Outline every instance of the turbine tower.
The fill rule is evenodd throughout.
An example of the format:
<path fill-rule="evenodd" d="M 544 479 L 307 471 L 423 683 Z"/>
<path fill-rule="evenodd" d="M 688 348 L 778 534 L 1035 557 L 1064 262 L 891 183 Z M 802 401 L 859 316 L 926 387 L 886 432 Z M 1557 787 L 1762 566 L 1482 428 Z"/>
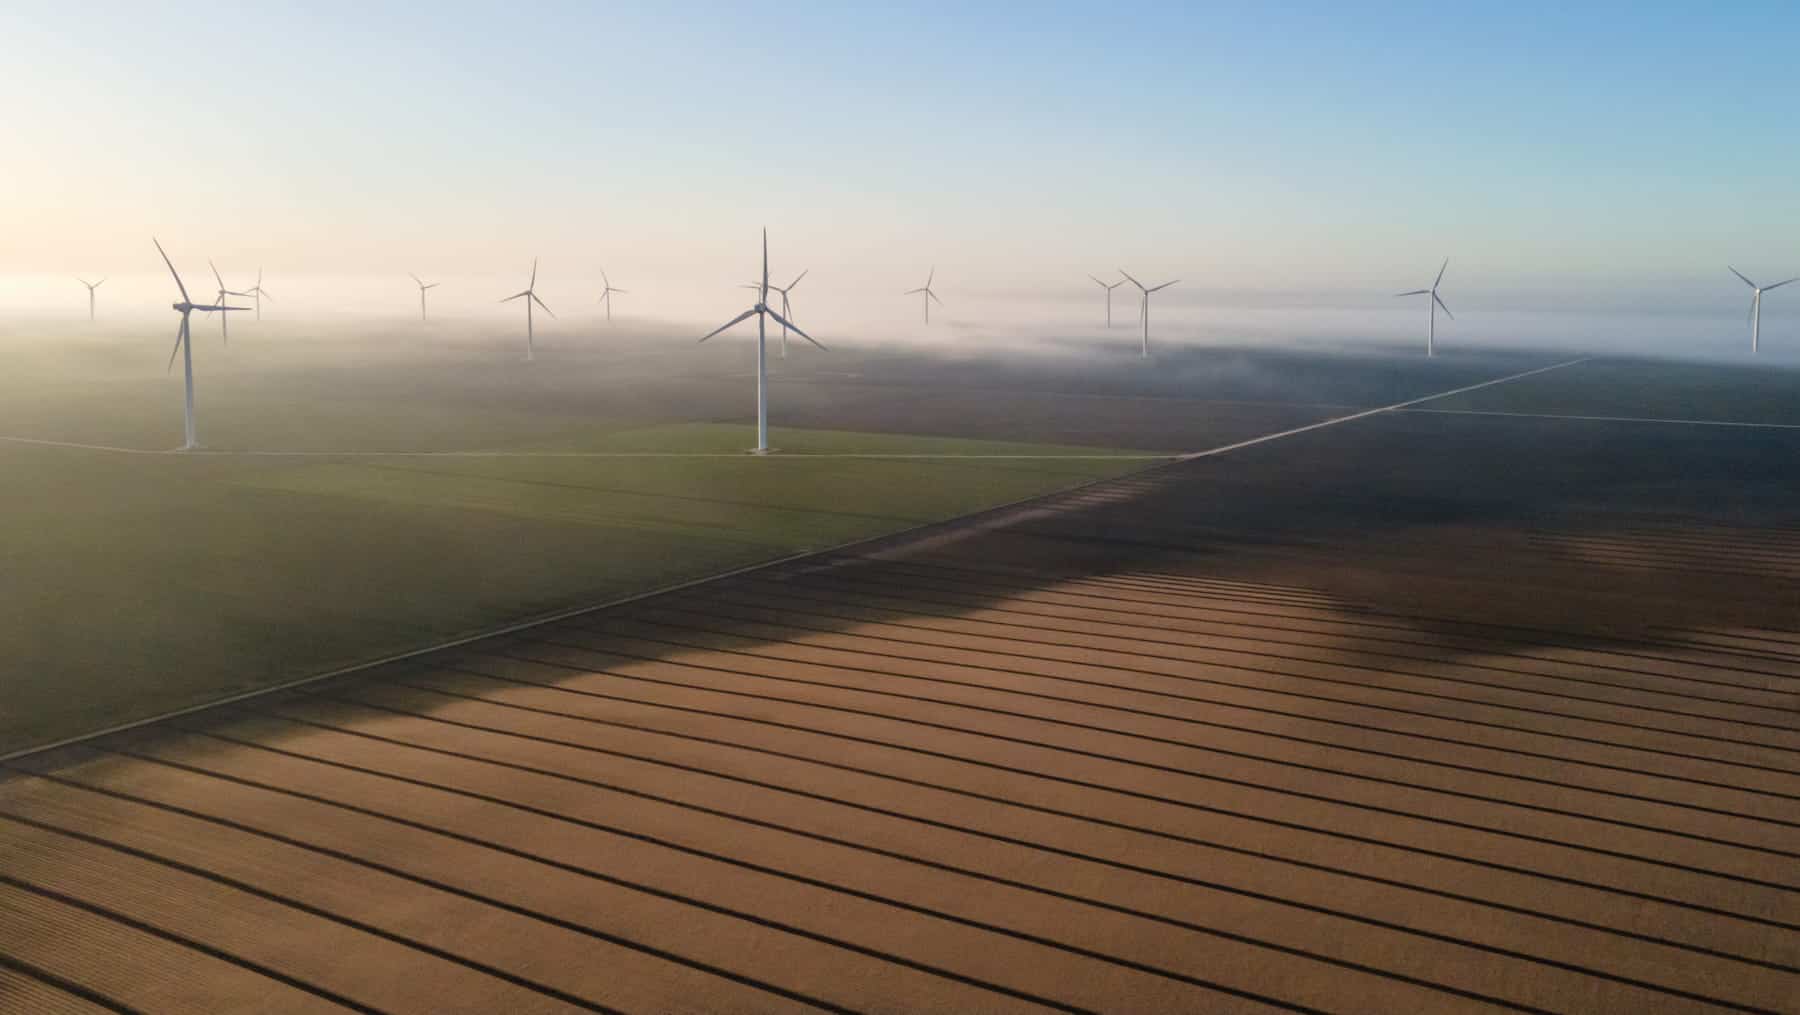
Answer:
<path fill-rule="evenodd" d="M 754 306 L 698 340 L 703 343 L 752 316 L 758 317 L 757 358 L 757 444 L 752 453 L 762 455 L 770 452 L 767 442 L 766 381 L 766 319 L 771 318 L 824 351 L 825 347 L 812 338 L 796 325 L 767 307 L 768 269 L 767 234 L 763 229 L 763 257 L 761 281 L 758 285 L 758 301 Z"/>
<path fill-rule="evenodd" d="M 1153 287 L 1146 287 L 1132 276 L 1120 269 L 1121 275 L 1139 289 L 1141 294 L 1140 311 L 1142 330 L 1141 357 L 1148 358 L 1148 317 L 1149 297 L 1153 293 L 1177 284 L 1179 280 L 1172 280 Z"/>
<path fill-rule="evenodd" d="M 935 267 L 931 267 L 925 286 L 904 292 L 902 295 L 923 294 L 924 314 L 924 322 L 929 325 L 929 311 L 931 303 L 935 301 L 941 306 L 942 302 L 930 288 L 935 275 Z"/>
<path fill-rule="evenodd" d="M 606 309 L 606 319 L 610 325 L 612 319 L 612 307 L 611 298 L 613 293 L 627 294 L 628 291 L 612 287 L 606 274 L 602 268 L 603 283 L 604 287 L 599 299 L 600 303 L 604 304 Z"/>
<path fill-rule="evenodd" d="M 436 287 L 439 283 L 425 283 L 415 275 L 409 273 L 409 277 L 413 278 L 419 289 L 421 316 L 422 323 L 428 320 L 425 294 L 428 289 Z"/>
<path fill-rule="evenodd" d="M 194 310 L 227 312 L 249 309 L 220 304 L 210 305 L 197 305 L 192 303 L 181 279 L 159 242 L 153 236 L 153 241 L 173 276 L 181 295 L 181 301 L 171 305 L 181 315 L 174 347 L 166 370 L 172 370 L 176 352 L 183 355 L 185 386 L 184 443 L 181 450 L 197 449 L 194 403 L 194 386 L 191 349 L 190 315 Z"/>
<path fill-rule="evenodd" d="M 768 289 L 780 294 L 782 298 L 781 314 L 787 317 L 792 317 L 790 298 L 789 294 L 811 270 L 806 269 L 786 288 L 769 285 Z M 787 340 L 788 328 L 784 325 L 782 331 L 779 356 L 783 359 L 787 358 Z M 754 283 L 739 286 L 744 288 L 759 289 L 758 285 Z"/>
<path fill-rule="evenodd" d="M 1454 316 L 1438 295 L 1438 288 L 1447 267 L 1448 257 L 1441 266 L 1438 274 L 1430 288 L 1397 293 L 1397 297 L 1429 295 L 1428 307 L 1429 313 L 1428 319 L 1427 350 L 1428 357 L 1435 355 L 1435 316 L 1437 309 L 1441 308 L 1450 319 L 1454 321 Z"/>
<path fill-rule="evenodd" d="M 1759 286 L 1732 267 L 1728 265 L 1729 270 L 1753 290 L 1753 295 L 1749 317 L 1751 325 L 1752 349 L 1753 354 L 1759 352 L 1760 310 L 1760 304 L 1763 293 L 1800 280 L 1800 278 L 1792 278 L 1767 286 Z"/>
<path fill-rule="evenodd" d="M 1112 291 L 1119 286 L 1124 284 L 1127 280 L 1123 278 L 1116 282 L 1109 284 L 1103 282 L 1090 274 L 1089 278 L 1106 291 L 1106 325 L 1109 329 L 1112 327 L 1111 302 Z"/>
<path fill-rule="evenodd" d="M 89 283 L 84 279 L 77 278 L 77 280 L 87 287 L 89 298 L 90 324 L 95 320 L 95 290 L 105 283 L 106 279 L 104 277 L 98 282 Z"/>
<path fill-rule="evenodd" d="M 257 321 L 261 320 L 260 302 L 266 296 L 273 301 L 272 295 L 268 294 L 261 284 L 264 270 L 259 265 L 256 284 L 243 294 L 255 297 L 254 307 Z"/>
<path fill-rule="evenodd" d="M 530 282 L 526 290 L 498 301 L 502 303 L 526 297 L 527 319 L 527 361 L 534 360 L 534 333 L 532 303 L 535 303 L 554 318 L 554 314 L 534 292 L 538 261 L 534 258 Z"/>
<path fill-rule="evenodd" d="M 230 290 L 226 287 L 216 267 L 209 258 L 209 265 L 214 273 L 218 288 L 215 305 L 223 305 L 226 296 L 250 296 L 250 293 Z M 221 314 L 221 333 L 224 344 L 228 345 L 228 334 L 227 315 Z M 211 310 L 203 307 L 202 310 Z"/>

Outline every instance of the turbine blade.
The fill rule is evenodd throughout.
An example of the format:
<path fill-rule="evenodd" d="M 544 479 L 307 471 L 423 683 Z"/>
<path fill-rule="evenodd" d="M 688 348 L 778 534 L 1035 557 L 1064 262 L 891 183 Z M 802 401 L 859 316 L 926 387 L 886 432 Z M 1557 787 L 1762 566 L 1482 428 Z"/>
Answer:
<path fill-rule="evenodd" d="M 1747 285 L 1754 289 L 1757 288 L 1755 283 L 1739 272 L 1735 268 L 1728 265 L 1729 270 Z"/>
<path fill-rule="evenodd" d="M 925 292 L 929 299 L 941 306 L 943 305 L 941 299 L 933 292 L 928 289 Z"/>
<path fill-rule="evenodd" d="M 1173 285 L 1178 284 L 1179 280 L 1173 280 L 1147 290 L 1148 293 L 1152 293 L 1169 287 Z"/>
<path fill-rule="evenodd" d="M 192 302 L 179 275 L 174 268 L 170 260 L 158 241 L 153 236 L 153 241 L 175 280 L 181 293 L 183 302 Z"/>
<path fill-rule="evenodd" d="M 414 274 L 408 272 L 409 277 L 411 277 L 416 283 L 422 287 L 425 284 Z"/>
<path fill-rule="evenodd" d="M 108 278 L 104 277 L 98 282 L 94 283 L 92 288 L 97 288 L 103 285 Z"/>
<path fill-rule="evenodd" d="M 500 299 L 498 302 L 504 303 L 529 295 L 529 290 Z"/>
<path fill-rule="evenodd" d="M 436 283 L 432 283 L 428 284 L 425 284 L 421 287 L 424 289 L 428 289 L 437 287 L 440 284 Z"/>
<path fill-rule="evenodd" d="M 1791 283 L 1796 281 L 1800 281 L 1800 277 L 1792 278 L 1764 287 L 1765 292 Z"/>
<path fill-rule="evenodd" d="M 1437 295 L 1433 292 L 1432 298 L 1436 303 L 1450 319 L 1454 320 L 1454 316 L 1449 309 Z"/>
<path fill-rule="evenodd" d="M 1416 295 L 1426 295 L 1431 294 L 1431 290 L 1427 289 L 1419 289 L 1395 294 L 1396 297 L 1400 297 Z"/>
<path fill-rule="evenodd" d="M 767 311 L 768 315 L 778 323 L 794 332 L 823 351 L 828 351 L 825 347 L 794 324 L 772 311 Z"/>
<path fill-rule="evenodd" d="M 1448 262 L 1448 258 L 1446 257 L 1434 282 L 1432 289 L 1435 290 L 1441 281 L 1447 267 Z"/>
<path fill-rule="evenodd" d="M 187 318 L 187 314 L 184 313 L 181 320 L 178 324 L 177 333 L 174 346 L 166 368 L 165 373 L 172 372 L 172 367 L 176 356 L 180 349 L 186 327 Z"/>
<path fill-rule="evenodd" d="M 535 293 L 531 293 L 531 298 L 538 306 L 546 311 L 552 318 L 556 318 L 556 316 Z"/>
<path fill-rule="evenodd" d="M 903 292 L 902 295 L 910 295 L 929 291 L 923 288 L 916 288 L 918 289 L 908 290 Z"/>
<path fill-rule="evenodd" d="M 755 309 L 746 311 L 720 327 L 701 338 L 697 344 L 705 342 L 757 313 Z"/>
<path fill-rule="evenodd" d="M 1103 287 L 1107 287 L 1107 284 L 1103 282 L 1093 275 L 1089 274 L 1088 277 L 1098 285 Z"/>
<path fill-rule="evenodd" d="M 806 269 L 801 272 L 787 288 L 786 290 L 783 290 L 784 294 L 789 290 L 797 286 L 804 277 L 809 273 L 810 269 Z"/>
<path fill-rule="evenodd" d="M 928 280 L 925 287 L 928 291 L 935 276 L 935 266 L 932 266 L 928 274 Z"/>
<path fill-rule="evenodd" d="M 208 262 L 210 267 L 221 290 L 225 289 L 222 279 L 216 267 L 209 257 Z"/>
<path fill-rule="evenodd" d="M 1145 289 L 1142 283 L 1137 280 L 1122 269 L 1119 269 L 1121 274 L 1128 280 L 1141 290 Z"/>
<path fill-rule="evenodd" d="M 535 287 L 535 282 L 538 266 L 538 259 L 534 257 L 534 259 L 531 274 L 530 284 L 528 286 L 528 290 Z"/>
<path fill-rule="evenodd" d="M 603 269 L 601 271 L 603 278 L 603 288 L 607 290 L 611 290 L 610 281 Z"/>

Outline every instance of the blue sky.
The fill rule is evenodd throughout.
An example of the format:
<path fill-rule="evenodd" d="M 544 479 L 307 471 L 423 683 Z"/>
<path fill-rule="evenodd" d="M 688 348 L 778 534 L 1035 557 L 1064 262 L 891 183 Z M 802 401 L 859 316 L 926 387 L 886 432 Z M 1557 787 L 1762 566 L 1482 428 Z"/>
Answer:
<path fill-rule="evenodd" d="M 631 262 L 654 277 L 734 271 L 756 226 L 870 284 L 934 261 L 975 287 L 1028 290 L 1127 261 L 1200 294 L 1411 287 L 1452 254 L 1460 283 L 1547 302 L 1682 297 L 1736 304 L 1721 261 L 1761 275 L 1800 273 L 1800 140 L 1789 107 L 1800 91 L 1800 4 L 1143 4 L 1124 12 L 1097 5 L 975 6 L 435 4 L 428 14 L 401 4 L 74 5 L 16 1 L 0 13 L 1 77 L 23 144 L 15 185 L 0 193 L 0 272 L 64 271 L 99 262 L 129 267 L 148 231 L 224 257 L 282 258 L 288 272 L 390 272 L 397 259 L 442 274 L 531 257 Z"/>

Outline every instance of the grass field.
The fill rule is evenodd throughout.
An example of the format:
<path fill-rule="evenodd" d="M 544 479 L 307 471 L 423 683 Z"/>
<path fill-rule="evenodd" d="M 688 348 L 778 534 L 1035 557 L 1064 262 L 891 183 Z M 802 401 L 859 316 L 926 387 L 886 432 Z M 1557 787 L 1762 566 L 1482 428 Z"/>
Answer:
<path fill-rule="evenodd" d="M 4 513 L 7 614 L 0 627 L 10 672 L 0 722 L 0 749 L 13 748 L 412 648 L 570 606 L 601 601 L 761 561 L 941 519 L 1145 464 L 1131 459 L 998 460 L 801 458 L 804 453 L 1051 454 L 1076 449 L 844 432 L 786 431 L 783 458 L 252 458 L 217 456 L 137 456 L 17 446 L 0 449 L 11 495 Z M 586 443 L 595 450 L 718 452 L 751 444 L 751 429 L 729 423 L 610 429 Z"/>

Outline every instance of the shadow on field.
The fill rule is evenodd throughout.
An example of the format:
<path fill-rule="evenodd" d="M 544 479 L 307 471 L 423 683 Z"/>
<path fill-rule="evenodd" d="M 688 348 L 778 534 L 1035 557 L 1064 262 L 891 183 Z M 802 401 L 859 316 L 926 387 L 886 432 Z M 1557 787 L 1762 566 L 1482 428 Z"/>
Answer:
<path fill-rule="evenodd" d="M 1172 465 L 835 555 L 657 597 L 521 635 L 508 651 L 545 659 L 524 645 L 605 652 L 628 643 L 621 660 L 676 660 L 718 649 L 755 653 L 790 640 L 857 634 L 866 624 L 999 617 L 1049 634 L 1090 608 L 1154 631 L 1164 593 L 1179 608 L 1185 595 L 1324 616 L 1379 617 L 1379 626 L 1414 632 L 1440 661 L 1512 647 L 1602 648 L 1630 641 L 1679 642 L 1691 629 L 1763 629 L 1769 667 L 1794 674 L 1800 634 L 1788 635 L 1800 605 L 1800 482 L 1790 468 L 1800 434 L 1402 414 L 1372 418 L 1215 458 Z M 1381 670 L 1393 661 L 1354 636 L 1334 647 L 1343 662 Z M 1070 604 L 1077 610 L 1016 613 L 1020 601 Z"/>

